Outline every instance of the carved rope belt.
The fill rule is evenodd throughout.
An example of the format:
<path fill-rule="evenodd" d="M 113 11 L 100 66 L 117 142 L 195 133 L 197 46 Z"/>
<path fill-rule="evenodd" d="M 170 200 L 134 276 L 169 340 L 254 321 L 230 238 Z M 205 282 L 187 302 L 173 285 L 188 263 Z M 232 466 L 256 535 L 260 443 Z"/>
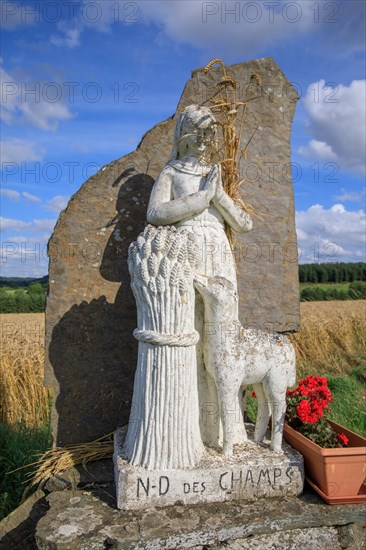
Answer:
<path fill-rule="evenodd" d="M 171 334 L 159 333 L 155 331 L 151 330 L 146 330 L 134 329 L 133 335 L 138 341 L 155 345 L 161 346 L 165 345 L 182 347 L 186 347 L 196 345 L 198 342 L 200 337 L 198 332 L 194 330 L 193 332 L 185 334 Z"/>

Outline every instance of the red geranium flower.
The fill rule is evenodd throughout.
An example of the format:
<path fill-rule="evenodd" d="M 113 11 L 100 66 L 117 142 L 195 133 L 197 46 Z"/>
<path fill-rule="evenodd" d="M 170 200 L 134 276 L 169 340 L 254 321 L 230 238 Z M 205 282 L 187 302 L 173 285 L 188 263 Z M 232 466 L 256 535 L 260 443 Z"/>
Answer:
<path fill-rule="evenodd" d="M 301 421 L 304 422 L 315 423 L 318 419 L 318 415 L 312 411 L 312 409 L 310 403 L 306 400 L 302 400 L 296 408 L 297 413 Z"/>
<path fill-rule="evenodd" d="M 341 443 L 343 443 L 346 447 L 348 444 L 349 440 L 345 434 L 341 433 L 342 434 L 337 434 L 337 437 Z"/>

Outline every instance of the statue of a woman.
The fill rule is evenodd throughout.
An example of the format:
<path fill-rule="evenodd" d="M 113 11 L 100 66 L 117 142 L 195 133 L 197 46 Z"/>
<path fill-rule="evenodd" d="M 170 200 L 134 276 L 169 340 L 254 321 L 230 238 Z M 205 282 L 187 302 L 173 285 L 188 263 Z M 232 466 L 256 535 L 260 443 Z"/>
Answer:
<path fill-rule="evenodd" d="M 152 189 L 147 215 L 148 222 L 154 225 L 175 225 L 178 230 L 187 230 L 193 231 L 200 246 L 201 264 L 196 271 L 201 275 L 226 277 L 237 288 L 235 261 L 225 231 L 225 221 L 235 232 L 246 232 L 252 228 L 252 222 L 248 214 L 230 198 L 223 188 L 220 166 L 212 161 L 217 150 L 217 126 L 215 118 L 209 108 L 190 104 L 179 117 L 177 122 L 171 158 L 160 174 Z M 220 438 L 220 425 L 217 392 L 214 380 L 209 376 L 205 369 L 202 356 L 202 346 L 199 342 L 197 349 L 201 433 L 203 441 L 209 446 L 217 446 Z M 205 330 L 203 324 L 203 305 L 202 300 L 197 293 L 196 299 L 195 320 L 196 328 L 203 341 Z M 238 432 L 237 439 L 241 438 L 242 421 L 238 418 Z M 238 414 L 239 400 L 237 404 L 233 404 L 233 414 Z M 211 327 L 210 330 L 220 330 L 224 327 Z"/>

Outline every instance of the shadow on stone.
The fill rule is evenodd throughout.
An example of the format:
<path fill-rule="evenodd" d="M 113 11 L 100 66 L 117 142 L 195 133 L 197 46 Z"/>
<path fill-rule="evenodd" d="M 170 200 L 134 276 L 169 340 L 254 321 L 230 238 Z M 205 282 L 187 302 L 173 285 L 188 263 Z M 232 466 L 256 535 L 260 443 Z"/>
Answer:
<path fill-rule="evenodd" d="M 53 330 L 49 347 L 49 357 L 59 389 L 55 404 L 57 415 L 57 435 L 55 443 L 59 447 L 65 444 L 87 442 L 115 430 L 116 427 L 126 424 L 128 420 L 133 387 L 134 371 L 130 369 L 131 364 L 136 365 L 137 355 L 137 343 L 131 334 L 136 327 L 136 310 L 133 295 L 130 288 L 130 278 L 127 265 L 128 247 L 134 241 L 145 226 L 146 206 L 154 180 L 146 174 L 135 174 L 122 183 L 116 203 L 117 216 L 109 223 L 115 227 L 105 248 L 100 266 L 100 273 L 103 279 L 121 284 L 113 303 L 109 303 L 105 295 L 88 302 L 75 303 L 62 317 Z M 80 297 L 83 289 L 77 289 Z"/>
<path fill-rule="evenodd" d="M 45 515 L 49 509 L 48 503 L 43 491 L 38 490 L 0 523 L 0 549 L 9 550 L 33 550 L 37 548 L 35 540 L 36 527 L 39 520 Z"/>

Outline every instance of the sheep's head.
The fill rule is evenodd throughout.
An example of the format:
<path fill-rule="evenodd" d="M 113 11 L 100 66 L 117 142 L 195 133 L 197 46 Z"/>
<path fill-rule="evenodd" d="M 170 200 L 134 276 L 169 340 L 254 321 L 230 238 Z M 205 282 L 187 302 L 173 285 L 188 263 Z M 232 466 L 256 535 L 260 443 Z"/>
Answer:
<path fill-rule="evenodd" d="M 233 300 L 237 301 L 237 295 L 233 283 L 224 277 L 209 277 L 202 275 L 196 275 L 194 278 L 194 285 L 196 289 L 201 295 L 203 298 L 213 302 L 217 302 L 221 305 Z"/>

